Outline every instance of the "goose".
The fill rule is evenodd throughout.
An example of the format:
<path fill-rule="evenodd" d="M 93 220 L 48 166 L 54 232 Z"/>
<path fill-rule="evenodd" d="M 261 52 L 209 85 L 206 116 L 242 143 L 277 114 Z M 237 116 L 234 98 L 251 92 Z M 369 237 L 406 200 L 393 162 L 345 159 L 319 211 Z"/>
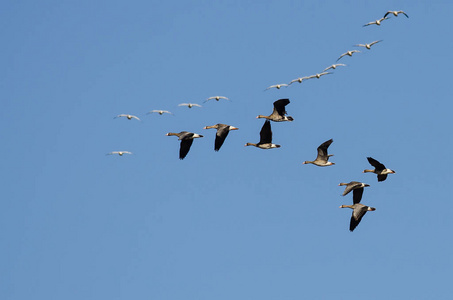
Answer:
<path fill-rule="evenodd" d="M 196 107 L 202 107 L 201 105 L 194 103 L 181 103 L 177 105 L 180 106 L 188 106 L 186 107 L 191 108 L 195 106 Z"/>
<path fill-rule="evenodd" d="M 282 146 L 275 144 L 272 143 L 272 136 L 271 125 L 269 120 L 266 120 L 260 132 L 260 142 L 256 144 L 254 143 L 246 143 L 245 146 L 254 146 L 263 149 L 265 149 L 278 148 Z"/>
<path fill-rule="evenodd" d="M 321 72 L 323 73 L 318 73 L 314 75 L 309 76 L 309 78 L 318 78 L 318 79 L 322 76 L 329 74 L 334 74 L 331 72 Z"/>
<path fill-rule="evenodd" d="M 113 118 L 125 117 L 129 120 L 133 119 L 132 118 L 136 119 L 140 121 L 140 120 L 137 116 L 128 114 L 119 114 L 121 115 L 117 115 L 117 116 Z"/>
<path fill-rule="evenodd" d="M 283 84 L 280 84 L 272 85 L 266 88 L 265 91 L 269 89 L 274 88 L 280 89 L 282 87 L 286 87 L 289 85 L 287 84 L 281 83 Z"/>
<path fill-rule="evenodd" d="M 407 14 L 403 11 L 402 10 L 398 11 L 390 11 L 386 12 L 385 16 L 384 14 L 384 19 L 387 15 L 392 14 L 396 17 L 399 15 L 397 14 L 402 14 L 406 16 L 408 18 L 409 18 Z"/>
<path fill-rule="evenodd" d="M 368 44 L 357 44 L 354 46 L 360 47 L 364 47 L 369 50 L 371 49 L 371 45 L 372 47 L 373 45 L 378 43 L 382 41 L 383 40 L 376 40 L 378 41 L 374 41 Z"/>
<path fill-rule="evenodd" d="M 105 155 L 109 155 L 118 154 L 119 156 L 123 156 L 123 154 L 132 154 L 131 152 L 127 151 L 115 151 L 111 152 Z"/>
<path fill-rule="evenodd" d="M 308 79 L 310 79 L 313 77 L 306 76 L 304 77 L 300 77 L 293 80 L 288 84 L 288 86 L 295 82 L 303 83 L 301 82 Z"/>
<path fill-rule="evenodd" d="M 346 186 L 346 187 L 342 195 L 344 196 L 353 191 L 353 202 L 355 203 L 359 203 L 362 197 L 363 191 L 364 191 L 364 187 L 369 187 L 370 185 L 365 183 L 354 181 L 352 181 L 348 183 L 341 183 L 337 186 Z"/>
<path fill-rule="evenodd" d="M 317 158 L 313 161 L 304 161 L 303 164 L 309 164 L 311 163 L 317 166 L 322 166 L 320 167 L 328 166 L 336 164 L 328 161 L 329 157 L 333 156 L 333 154 L 328 154 L 327 150 L 330 145 L 333 141 L 333 139 L 331 139 L 321 144 L 317 149 L 318 155 L 317 153 Z"/>
<path fill-rule="evenodd" d="M 352 54 L 354 53 L 358 53 L 362 51 L 356 50 L 351 50 L 349 51 L 348 51 L 342 54 L 337 60 L 337 61 L 341 59 L 343 57 L 347 55 L 350 56 L 354 55 Z"/>
<path fill-rule="evenodd" d="M 195 138 L 200 138 L 204 136 L 195 133 L 184 131 L 177 133 L 170 132 L 165 135 L 168 136 L 178 136 L 178 140 L 181 140 L 179 156 L 180 160 L 184 159 L 188 153 L 193 142 L 194 137 Z"/>
<path fill-rule="evenodd" d="M 214 96 L 207 98 L 204 102 L 204 103 L 210 100 L 216 99 L 215 100 L 217 101 L 221 100 L 219 99 L 230 100 L 229 98 L 222 96 Z"/>
<path fill-rule="evenodd" d="M 259 115 L 255 118 L 263 118 L 277 122 L 288 121 L 293 121 L 294 119 L 290 116 L 286 116 L 285 106 L 289 104 L 290 103 L 289 99 L 279 99 L 273 103 L 274 107 L 272 114 L 268 116 Z"/>
<path fill-rule="evenodd" d="M 232 126 L 224 124 L 218 124 L 210 126 L 206 126 L 202 129 L 213 129 L 211 128 L 217 129 L 214 148 L 215 151 L 219 151 L 229 133 L 229 131 L 234 130 L 238 130 L 239 128 Z"/>
<path fill-rule="evenodd" d="M 377 174 L 377 176 L 378 182 L 383 181 L 386 179 L 388 174 L 392 174 L 396 173 L 396 172 L 390 169 L 387 169 L 383 164 L 376 160 L 370 157 L 367 157 L 368 162 L 376 169 L 372 170 L 366 169 L 362 172 L 365 173 L 369 172 Z"/>
<path fill-rule="evenodd" d="M 165 113 L 173 115 L 175 115 L 169 111 L 165 110 L 153 110 L 149 112 L 146 114 L 157 113 L 160 115 L 163 115 Z"/>
<path fill-rule="evenodd" d="M 353 209 L 352 215 L 350 221 L 350 225 L 349 230 L 352 232 L 358 225 L 367 211 L 375 211 L 376 209 L 377 208 L 367 206 L 360 203 L 355 203 L 352 205 L 341 205 L 340 208 L 349 208 Z"/>
<path fill-rule="evenodd" d="M 373 24 L 380 26 L 382 21 L 385 20 L 389 19 L 389 17 L 386 17 L 386 16 L 382 18 L 374 21 L 372 22 L 370 22 L 362 26 L 365 27 L 371 25 L 375 25 Z"/>
<path fill-rule="evenodd" d="M 323 72 L 324 72 L 330 69 L 335 69 L 339 66 L 346 66 L 346 64 L 332 64 L 332 65 L 323 70 Z"/>

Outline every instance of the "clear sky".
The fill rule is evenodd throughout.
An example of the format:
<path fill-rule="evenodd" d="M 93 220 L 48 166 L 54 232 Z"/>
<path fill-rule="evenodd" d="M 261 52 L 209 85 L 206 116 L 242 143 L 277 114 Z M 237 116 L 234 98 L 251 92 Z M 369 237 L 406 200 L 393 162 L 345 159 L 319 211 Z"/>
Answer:
<path fill-rule="evenodd" d="M 1 160 L 2 196 L 0 214 L 0 299 L 78 299 L 174 299 L 215 300 L 248 299 L 450 299 L 453 265 L 451 173 L 452 125 L 451 74 L 453 46 L 451 18 L 453 2 L 445 1 L 259 1 L 5 1 L 0 12 Z M 274 100 L 289 97 L 288 113 L 295 121 L 272 124 L 274 142 L 281 145 L 280 149 L 263 150 L 243 144 L 258 141 L 263 120 L 255 116 L 271 114 Z M 361 202 L 377 209 L 367 213 L 354 232 L 348 231 L 351 211 L 338 206 L 352 203 L 352 194 L 344 197 L 338 183 L 355 180 L 368 183 Z M 338 68 L 330 75 L 285 88 L 263 91 L 268 86 L 320 72 L 356 44 L 384 40 L 370 49 L 339 60 L 348 66 Z M 179 144 L 176 137 L 164 135 L 185 130 L 205 135 L 195 140 L 185 160 L 178 160 Z M 323 168 L 301 162 L 315 159 L 317 145 L 331 138 L 335 141 L 329 148 L 334 166 Z M 229 135 L 219 152 L 214 151 L 215 130 L 203 130 L 203 126 L 225 123 L 240 128 Z M 378 184 L 375 174 L 361 173 L 370 166 L 365 157 L 371 156 L 397 172 Z M 380 26 L 361 26 L 382 17 L 389 10 L 404 10 L 409 16 L 392 17 Z M 142 121 L 113 118 L 121 113 L 137 115 Z M 202 101 L 215 94 L 229 97 L 231 101 Z M 145 114 L 152 109 L 170 110 L 174 115 Z M 177 107 L 182 101 L 202 104 L 202 108 Z M 132 151 L 133 155 L 105 155 L 118 150 Z"/>

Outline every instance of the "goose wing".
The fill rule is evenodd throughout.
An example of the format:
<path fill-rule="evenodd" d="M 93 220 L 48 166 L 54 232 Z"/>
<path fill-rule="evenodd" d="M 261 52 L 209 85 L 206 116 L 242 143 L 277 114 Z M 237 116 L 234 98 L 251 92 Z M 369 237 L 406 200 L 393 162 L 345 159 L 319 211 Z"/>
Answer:
<path fill-rule="evenodd" d="M 355 204 L 360 203 L 363 193 L 364 189 L 363 187 L 361 188 L 357 188 L 353 190 L 353 203 Z"/>
<path fill-rule="evenodd" d="M 384 175 L 379 175 L 377 176 L 378 180 L 378 182 L 384 181 L 387 177 L 387 174 L 382 174 Z"/>
<path fill-rule="evenodd" d="M 271 125 L 269 120 L 266 120 L 262 127 L 261 131 L 260 132 L 260 140 L 259 144 L 263 144 L 272 143 L 272 136 Z"/>
<path fill-rule="evenodd" d="M 321 144 L 317 149 L 318 154 L 317 156 L 317 160 L 321 160 L 328 161 L 328 152 L 327 150 L 330 145 L 333 141 L 333 139 L 331 139 Z"/>
<path fill-rule="evenodd" d="M 361 184 L 358 182 L 353 181 L 349 183 L 348 183 L 342 195 L 344 196 L 346 195 L 359 185 Z"/>
<path fill-rule="evenodd" d="M 216 135 L 215 142 L 215 146 L 214 150 L 217 151 L 220 149 L 229 133 L 229 126 L 221 124 L 220 124 L 217 130 Z"/>
<path fill-rule="evenodd" d="M 367 210 L 367 206 L 360 204 L 359 204 L 355 206 L 351 217 L 350 224 L 350 231 L 352 232 L 359 224 L 364 215 L 366 214 Z"/>
<path fill-rule="evenodd" d="M 193 139 L 191 138 L 185 138 L 187 139 L 182 139 L 180 144 L 180 148 L 179 157 L 181 160 L 185 158 L 188 153 L 193 142 Z"/>
<path fill-rule="evenodd" d="M 287 105 L 290 103 L 289 99 L 279 99 L 273 103 L 274 107 L 274 112 L 275 112 L 279 113 L 277 114 L 283 117 L 286 114 L 285 107 Z"/>
<path fill-rule="evenodd" d="M 367 157 L 368 162 L 374 167 L 375 167 L 376 171 L 380 171 L 385 169 L 385 166 L 378 161 L 370 157 Z M 383 181 L 385 179 L 384 177 Z"/>

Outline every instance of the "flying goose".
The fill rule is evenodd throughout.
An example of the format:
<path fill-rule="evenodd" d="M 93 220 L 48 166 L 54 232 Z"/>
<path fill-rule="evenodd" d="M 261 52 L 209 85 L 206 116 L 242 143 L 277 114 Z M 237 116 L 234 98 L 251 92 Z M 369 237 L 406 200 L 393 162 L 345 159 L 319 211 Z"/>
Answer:
<path fill-rule="evenodd" d="M 303 83 L 301 82 L 308 79 L 310 79 L 313 77 L 306 76 L 304 77 L 300 77 L 293 80 L 288 84 L 288 86 L 295 82 Z"/>
<path fill-rule="evenodd" d="M 398 11 L 390 11 L 386 12 L 385 16 L 384 14 L 384 19 L 387 15 L 392 14 L 396 17 L 399 15 L 397 14 L 402 14 L 406 16 L 408 18 L 409 18 L 407 14 L 403 11 L 402 10 Z"/>
<path fill-rule="evenodd" d="M 136 119 L 140 121 L 140 120 L 137 116 L 128 114 L 119 114 L 121 115 L 117 115 L 117 116 L 113 118 L 125 117 L 129 120 L 133 119 L 132 118 Z"/>
<path fill-rule="evenodd" d="M 286 116 L 285 106 L 289 104 L 290 103 L 289 99 L 279 99 L 273 103 L 274 107 L 272 114 L 268 116 L 260 115 L 259 115 L 255 118 L 263 118 L 277 122 L 288 121 L 293 121 L 294 119 L 290 116 Z"/>
<path fill-rule="evenodd" d="M 332 64 L 332 65 L 323 70 L 323 72 L 324 72 L 330 69 L 335 69 L 339 66 L 346 66 L 346 64 Z"/>
<path fill-rule="evenodd" d="M 381 42 L 383 40 L 376 40 L 378 41 L 374 41 L 368 44 L 357 44 L 354 46 L 360 47 L 364 47 L 369 50 L 372 48 L 370 47 L 377 43 Z"/>
<path fill-rule="evenodd" d="M 109 155 L 118 154 L 119 156 L 123 156 L 123 154 L 132 154 L 131 152 L 127 151 L 115 151 L 111 152 L 105 155 Z"/>
<path fill-rule="evenodd" d="M 186 107 L 191 108 L 195 106 L 196 107 L 202 107 L 201 105 L 194 103 L 181 103 L 177 105 L 180 106 L 188 106 Z"/>
<path fill-rule="evenodd" d="M 385 20 L 389 19 L 389 17 L 383 17 L 383 18 L 376 20 L 372 22 L 370 22 L 362 26 L 365 27 L 371 25 L 375 25 L 373 24 L 380 26 L 382 21 Z"/>
<path fill-rule="evenodd" d="M 352 54 L 354 53 L 358 53 L 362 51 L 356 50 L 351 50 L 349 51 L 348 51 L 342 54 L 337 60 L 337 61 L 341 59 L 343 57 L 347 55 L 350 56 L 354 55 Z"/>
<path fill-rule="evenodd" d="M 352 232 L 356 228 L 367 211 L 372 211 L 377 210 L 373 207 L 369 207 L 360 203 L 355 203 L 352 205 L 341 205 L 340 208 L 349 208 L 353 209 L 352 215 L 350 221 L 350 225 L 349 230 Z"/>
<path fill-rule="evenodd" d="M 333 141 L 333 139 L 331 139 L 321 144 L 317 149 L 318 155 L 317 153 L 317 158 L 313 161 L 304 161 L 303 164 L 307 164 L 311 163 L 317 166 L 322 166 L 320 167 L 333 165 L 336 163 L 330 162 L 328 161 L 329 157 L 334 155 L 332 154 L 328 154 L 327 150 L 330 145 Z"/>
<path fill-rule="evenodd" d="M 184 131 L 183 131 L 179 133 L 172 133 L 172 132 L 165 134 L 168 136 L 178 136 L 178 140 L 182 141 L 181 142 L 180 147 L 179 157 L 181 160 L 185 158 L 188 153 L 193 142 L 194 137 L 195 138 L 200 138 L 204 136 L 195 133 Z"/>
<path fill-rule="evenodd" d="M 160 115 L 163 115 L 165 113 L 173 115 L 175 115 L 169 111 L 165 110 L 153 110 L 149 112 L 146 114 L 157 113 Z"/>
<path fill-rule="evenodd" d="M 334 74 L 331 72 L 321 72 L 323 73 L 318 73 L 314 75 L 309 76 L 309 78 L 318 78 L 318 80 L 321 76 L 329 74 Z"/>
<path fill-rule="evenodd" d="M 222 96 L 213 96 L 208 98 L 203 102 L 205 103 L 210 100 L 216 99 L 214 100 L 219 101 L 221 99 L 230 100 L 229 98 Z"/>
<path fill-rule="evenodd" d="M 212 126 L 206 126 L 202 129 L 210 129 L 212 128 L 217 129 L 215 141 L 215 145 L 214 149 L 215 151 L 219 151 L 229 133 L 230 130 L 238 130 L 238 128 L 233 126 L 228 125 L 220 123 Z"/>
<path fill-rule="evenodd" d="M 352 181 L 348 183 L 340 183 L 339 186 L 346 186 L 346 187 L 342 195 L 344 196 L 353 191 L 353 203 L 359 203 L 362 197 L 363 191 L 364 191 L 364 187 L 369 187 L 370 185 L 368 184 L 355 181 Z"/>
<path fill-rule="evenodd" d="M 286 87 L 289 85 L 287 84 L 281 83 L 283 84 L 280 84 L 272 85 L 266 88 L 265 91 L 269 89 L 274 88 L 280 89 L 282 87 Z"/>
<path fill-rule="evenodd" d="M 254 143 L 246 143 L 245 146 L 254 146 L 263 149 L 265 149 L 278 148 L 282 146 L 275 144 L 272 143 L 272 136 L 271 125 L 269 120 L 266 120 L 260 132 L 260 142 L 256 144 Z"/>
<path fill-rule="evenodd" d="M 396 173 L 396 172 L 390 169 L 388 169 L 382 164 L 378 161 L 370 157 L 367 157 L 368 162 L 376 169 L 372 170 L 366 169 L 362 172 L 364 173 L 371 172 L 377 174 L 377 176 L 378 182 L 383 181 L 386 179 L 388 174 Z"/>

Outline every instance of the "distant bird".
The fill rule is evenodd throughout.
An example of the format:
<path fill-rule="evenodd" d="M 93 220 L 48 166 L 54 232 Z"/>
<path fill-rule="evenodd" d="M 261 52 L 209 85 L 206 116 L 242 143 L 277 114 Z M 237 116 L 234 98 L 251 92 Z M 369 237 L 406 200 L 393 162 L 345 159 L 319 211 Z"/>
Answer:
<path fill-rule="evenodd" d="M 352 54 L 354 53 L 358 53 L 362 51 L 356 50 L 349 50 L 351 51 L 347 51 L 347 52 L 342 54 L 337 60 L 337 61 L 341 59 L 343 57 L 347 55 L 350 56 L 354 55 Z"/>
<path fill-rule="evenodd" d="M 353 209 L 352 215 L 350 221 L 350 225 L 349 230 L 352 232 L 358 225 L 361 221 L 363 217 L 366 213 L 368 211 L 373 211 L 377 210 L 373 207 L 371 207 L 367 206 L 360 203 L 355 203 L 352 205 L 341 205 L 340 208 L 349 208 Z"/>
<path fill-rule="evenodd" d="M 132 154 L 131 152 L 127 151 L 115 151 L 111 152 L 105 155 L 109 155 L 118 154 L 119 156 L 123 156 L 123 154 Z"/>
<path fill-rule="evenodd" d="M 301 83 L 305 80 L 310 79 L 313 77 L 306 76 L 304 77 L 300 77 L 293 80 L 288 84 L 288 86 L 295 82 L 297 82 Z"/>
<path fill-rule="evenodd" d="M 328 166 L 336 164 L 328 161 L 329 157 L 333 156 L 334 155 L 329 155 L 327 150 L 330 145 L 333 141 L 333 139 L 331 139 L 321 144 L 317 149 L 318 155 L 317 153 L 317 158 L 313 161 L 304 161 L 303 164 L 307 164 L 311 163 L 317 166 L 322 166 L 320 167 Z"/>
<path fill-rule="evenodd" d="M 146 114 L 157 113 L 160 115 L 163 115 L 165 113 L 173 115 L 174 114 L 169 111 L 165 110 L 153 110 L 149 112 Z"/>
<path fill-rule="evenodd" d="M 396 17 L 399 15 L 397 14 L 402 14 L 406 16 L 408 18 L 409 18 L 407 14 L 403 11 L 402 10 L 398 11 L 389 11 L 384 15 L 384 19 L 387 15 L 392 14 Z"/>
<path fill-rule="evenodd" d="M 339 66 L 346 66 L 346 64 L 332 64 L 332 65 L 323 70 L 323 72 L 324 72 L 330 69 L 335 69 Z"/>
<path fill-rule="evenodd" d="M 178 106 L 188 106 L 186 107 L 191 108 L 195 106 L 196 107 L 202 107 L 201 105 L 194 103 L 180 103 L 182 104 L 178 104 Z"/>
<path fill-rule="evenodd" d="M 113 118 L 125 117 L 129 120 L 133 119 L 132 118 L 136 119 L 140 121 L 140 120 L 137 116 L 128 114 L 119 114 L 121 115 L 117 115 L 117 116 Z"/>
<path fill-rule="evenodd" d="M 200 138 L 204 136 L 195 133 L 184 131 L 183 131 L 179 133 L 172 133 L 172 132 L 165 134 L 168 136 L 178 136 L 178 140 L 181 140 L 180 147 L 179 157 L 181 160 L 185 158 L 188 153 L 193 142 L 194 137 L 195 138 Z"/>
<path fill-rule="evenodd" d="M 265 118 L 276 122 L 289 121 L 293 121 L 294 119 L 290 116 L 286 116 L 285 106 L 289 104 L 290 103 L 289 99 L 279 99 L 273 103 L 274 106 L 272 114 L 268 116 L 260 115 L 259 115 L 255 118 Z"/>
<path fill-rule="evenodd" d="M 238 128 L 233 126 L 228 125 L 220 123 L 212 126 L 206 126 L 202 129 L 210 129 L 212 128 L 217 129 L 214 148 L 215 151 L 219 151 L 229 133 L 230 130 L 238 130 Z"/>
<path fill-rule="evenodd" d="M 377 174 L 377 176 L 378 182 L 383 181 L 386 179 L 388 174 L 391 174 L 396 173 L 396 172 L 390 169 L 388 169 L 382 164 L 378 161 L 370 157 L 367 157 L 368 162 L 376 169 L 372 170 L 366 169 L 362 172 L 364 173 L 371 172 Z"/>
<path fill-rule="evenodd" d="M 214 96 L 207 98 L 204 102 L 204 103 L 210 100 L 216 99 L 214 100 L 219 101 L 221 99 L 230 100 L 229 98 L 222 96 Z"/>
<path fill-rule="evenodd" d="M 269 89 L 274 88 L 280 89 L 282 87 L 286 87 L 289 85 L 287 84 L 281 83 L 283 84 L 280 84 L 272 85 L 266 88 L 265 91 Z"/>
<path fill-rule="evenodd" d="M 318 73 L 314 75 L 309 76 L 309 78 L 318 78 L 318 79 L 322 76 L 329 74 L 334 74 L 331 72 L 321 72 L 323 73 Z"/>
<path fill-rule="evenodd" d="M 364 187 L 369 187 L 370 185 L 365 183 L 354 181 L 352 181 L 348 183 L 340 183 L 339 186 L 343 186 L 347 185 L 342 195 L 344 196 L 353 191 L 353 203 L 359 203 L 362 197 Z"/>
<path fill-rule="evenodd" d="M 375 25 L 373 24 L 380 26 L 382 21 L 385 20 L 389 19 L 389 17 L 383 17 L 383 18 L 376 20 L 372 22 L 366 23 L 368 24 L 363 25 L 363 27 L 371 25 Z"/>
<path fill-rule="evenodd" d="M 373 47 L 373 45 L 378 43 L 382 41 L 383 40 L 376 40 L 378 41 L 374 41 L 368 44 L 357 44 L 354 46 L 363 47 L 364 47 L 369 50 L 369 48 L 370 50 L 372 45 Z"/>
<path fill-rule="evenodd" d="M 245 147 L 246 146 L 254 146 L 263 149 L 265 149 L 278 148 L 282 146 L 275 144 L 272 143 L 272 136 L 271 125 L 269 120 L 266 120 L 260 132 L 260 142 L 256 144 L 252 143 L 246 143 Z"/>

